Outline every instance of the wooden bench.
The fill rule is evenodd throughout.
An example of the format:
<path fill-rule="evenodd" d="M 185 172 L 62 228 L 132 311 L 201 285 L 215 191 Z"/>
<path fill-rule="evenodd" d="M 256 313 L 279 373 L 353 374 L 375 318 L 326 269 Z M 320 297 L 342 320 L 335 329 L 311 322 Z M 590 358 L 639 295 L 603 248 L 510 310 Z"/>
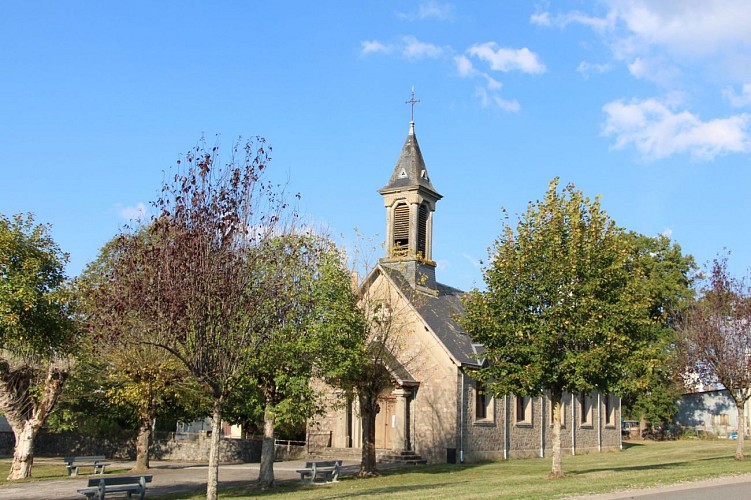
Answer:
<path fill-rule="evenodd" d="M 93 467 L 94 474 L 104 474 L 106 466 L 111 465 L 107 463 L 102 463 L 107 459 L 103 456 L 80 456 L 78 457 L 65 457 L 64 461 L 66 464 L 68 476 L 77 476 L 80 467 Z"/>
<path fill-rule="evenodd" d="M 301 476 L 301 481 L 308 484 L 314 484 L 317 478 L 321 478 L 326 481 L 337 482 L 341 464 L 341 460 L 336 460 L 334 461 L 329 461 L 307 462 L 305 468 L 296 470 Z"/>
<path fill-rule="evenodd" d="M 116 493 L 127 493 L 127 498 L 133 498 L 133 494 L 137 494 L 140 500 L 144 498 L 146 491 L 146 484 L 152 481 L 152 475 L 134 475 L 132 476 L 111 476 L 89 477 L 87 488 L 78 490 L 78 492 L 86 496 L 87 499 L 105 500 L 105 495 Z"/>

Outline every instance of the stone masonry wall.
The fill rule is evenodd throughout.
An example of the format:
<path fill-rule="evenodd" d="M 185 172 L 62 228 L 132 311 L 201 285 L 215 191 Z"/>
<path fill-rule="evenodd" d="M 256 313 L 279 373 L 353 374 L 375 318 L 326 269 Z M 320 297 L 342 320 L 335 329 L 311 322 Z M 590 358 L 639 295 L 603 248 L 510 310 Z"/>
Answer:
<path fill-rule="evenodd" d="M 465 383 L 461 388 L 464 404 L 458 407 L 463 414 L 462 434 L 459 445 L 458 456 L 463 450 L 465 462 L 504 459 L 504 444 L 508 458 L 518 458 L 549 457 L 552 452 L 552 429 L 551 416 L 552 406 L 548 396 L 531 398 L 531 420 L 523 423 L 516 423 L 515 396 L 493 398 L 488 409 L 488 418 L 479 420 L 475 417 L 475 383 L 470 376 L 465 376 Z M 563 399 L 563 414 L 561 434 L 561 447 L 564 454 L 604 451 L 620 449 L 620 401 L 615 397 L 611 397 L 612 412 L 610 422 L 607 422 L 605 396 L 598 398 L 596 393 L 589 397 L 591 408 L 587 424 L 581 425 L 581 402 L 565 393 Z M 508 436 L 503 435 L 508 429 Z"/>
<path fill-rule="evenodd" d="M 86 436 L 75 433 L 48 433 L 43 431 L 37 438 L 35 445 L 35 455 L 40 456 L 64 456 L 103 455 L 111 459 L 122 460 L 135 460 L 135 440 L 126 437 L 114 438 L 106 438 Z M 195 440 L 156 439 L 151 447 L 151 458 L 157 460 L 168 460 L 194 462 L 208 462 L 210 440 L 205 436 Z M 223 438 L 220 442 L 220 462 L 230 463 L 235 462 L 260 462 L 261 442 L 257 440 L 242 440 Z M 12 457 L 15 439 L 12 433 L 0 433 L 0 456 Z"/>
<path fill-rule="evenodd" d="M 464 456 L 464 461 L 471 463 L 486 460 L 500 460 L 504 458 L 503 452 L 505 437 L 505 397 L 492 398 L 488 406 L 487 414 L 488 418 L 482 419 L 477 418 L 475 405 L 476 383 L 470 378 L 465 375 L 462 390 L 464 404 L 459 414 L 464 416 L 461 437 L 459 447 Z"/>

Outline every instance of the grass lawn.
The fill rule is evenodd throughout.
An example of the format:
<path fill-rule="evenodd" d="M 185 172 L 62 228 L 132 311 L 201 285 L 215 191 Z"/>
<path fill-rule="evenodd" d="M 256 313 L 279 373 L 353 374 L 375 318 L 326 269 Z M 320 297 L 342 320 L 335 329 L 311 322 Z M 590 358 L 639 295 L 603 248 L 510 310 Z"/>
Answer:
<path fill-rule="evenodd" d="M 740 462 L 733 460 L 735 441 L 684 440 L 672 442 L 626 442 L 622 452 L 596 453 L 573 457 L 565 456 L 562 462 L 566 477 L 562 479 L 548 479 L 551 462 L 549 458 L 543 459 L 514 460 L 470 465 L 447 465 L 421 466 L 388 471 L 382 477 L 365 480 L 346 478 L 335 484 L 308 486 L 284 483 L 270 492 L 263 492 L 250 485 L 245 488 L 221 489 L 221 497 L 237 499 L 266 496 L 282 499 L 336 499 L 354 497 L 365 498 L 383 496 L 413 500 L 447 498 L 463 499 L 502 498 L 552 498 L 671 484 L 682 482 L 751 472 L 751 459 Z M 191 498 L 203 498 L 202 493 Z"/>
<path fill-rule="evenodd" d="M 35 457 L 32 469 L 32 477 L 18 481 L 22 482 L 26 482 L 42 480 L 70 478 L 72 480 L 79 480 L 83 477 L 86 477 L 93 472 L 93 467 L 86 467 L 82 468 L 79 477 L 68 476 L 66 466 L 61 458 L 55 458 Z M 7 477 L 10 470 L 12 460 L 11 458 L 0 459 L 0 484 L 8 484 Z M 128 472 L 128 468 L 116 467 L 113 463 L 113 466 L 107 467 L 106 474 L 118 474 Z"/>

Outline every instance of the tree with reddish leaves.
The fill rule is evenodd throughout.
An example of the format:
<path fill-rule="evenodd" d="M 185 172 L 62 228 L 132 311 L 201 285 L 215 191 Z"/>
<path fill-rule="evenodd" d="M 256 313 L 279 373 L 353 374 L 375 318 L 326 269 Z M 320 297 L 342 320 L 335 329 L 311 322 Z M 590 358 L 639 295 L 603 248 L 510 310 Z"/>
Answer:
<path fill-rule="evenodd" d="M 741 461 L 744 457 L 743 447 L 746 430 L 745 426 L 744 409 L 751 395 L 751 289 L 746 278 L 738 279 L 729 274 L 727 268 L 727 256 L 714 259 L 699 299 L 693 305 L 686 314 L 682 330 L 681 349 L 687 374 L 694 375 L 704 384 L 722 384 L 733 399 L 737 408 L 738 422 L 735 458 Z"/>
<path fill-rule="evenodd" d="M 217 499 L 219 448 L 223 407 L 240 380 L 253 376 L 251 362 L 270 339 L 290 306 L 278 281 L 268 279 L 270 270 L 281 264 L 268 242 L 292 231 L 295 214 L 288 206 L 279 187 L 264 178 L 270 151 L 263 138 L 233 144 L 226 164 L 221 162 L 218 146 L 208 148 L 203 141 L 178 161 L 176 173 L 163 184 L 159 198 L 153 205 L 157 213 L 137 231 L 121 234 L 114 242 L 117 257 L 108 271 L 107 284 L 98 291 L 95 320 L 108 337 L 128 336 L 130 340 L 161 347 L 181 361 L 212 398 L 212 428 L 208 475 L 207 498 Z"/>

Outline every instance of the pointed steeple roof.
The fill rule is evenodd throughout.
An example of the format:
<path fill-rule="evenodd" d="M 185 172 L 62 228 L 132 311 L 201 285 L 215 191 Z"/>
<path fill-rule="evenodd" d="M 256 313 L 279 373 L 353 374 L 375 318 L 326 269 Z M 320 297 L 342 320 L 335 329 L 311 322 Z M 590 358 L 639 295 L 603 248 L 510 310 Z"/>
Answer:
<path fill-rule="evenodd" d="M 414 121 L 411 121 L 409 133 L 406 140 L 397 163 L 388 184 L 378 191 L 381 195 L 402 190 L 410 190 L 422 188 L 427 191 L 437 200 L 443 197 L 435 190 L 432 184 L 414 131 Z"/>

